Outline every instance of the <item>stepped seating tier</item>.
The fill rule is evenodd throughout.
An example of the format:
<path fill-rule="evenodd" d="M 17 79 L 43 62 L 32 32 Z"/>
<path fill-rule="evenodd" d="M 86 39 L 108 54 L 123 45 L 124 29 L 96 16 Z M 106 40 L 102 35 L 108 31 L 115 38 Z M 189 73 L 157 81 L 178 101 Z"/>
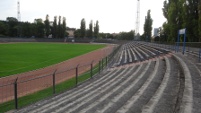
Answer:
<path fill-rule="evenodd" d="M 190 60 L 191 56 L 186 56 L 179 53 L 173 53 L 166 49 L 156 47 L 153 45 L 147 44 L 143 42 L 130 42 L 121 46 L 121 47 L 108 67 L 102 73 L 98 74 L 91 79 L 74 88 L 52 98 L 40 101 L 27 107 L 14 111 L 20 113 L 33 113 L 37 112 L 44 113 L 49 113 L 53 112 L 60 113 L 197 113 L 201 112 L 201 81 L 201 70 L 197 61 Z"/>

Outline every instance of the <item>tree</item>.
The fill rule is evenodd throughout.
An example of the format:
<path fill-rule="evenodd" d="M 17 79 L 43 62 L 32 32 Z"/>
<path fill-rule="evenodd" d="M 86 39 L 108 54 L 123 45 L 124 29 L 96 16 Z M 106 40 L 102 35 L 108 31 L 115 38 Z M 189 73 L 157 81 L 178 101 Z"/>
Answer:
<path fill-rule="evenodd" d="M 163 4 L 163 7 L 165 8 L 162 8 L 163 14 L 166 19 L 168 18 L 168 13 L 169 3 L 168 5 L 167 0 L 165 0 Z"/>
<path fill-rule="evenodd" d="M 58 28 L 57 35 L 58 33 L 58 38 L 61 38 L 61 32 L 62 28 L 61 23 L 61 16 L 59 16 L 58 23 Z"/>
<path fill-rule="evenodd" d="M 89 26 L 88 37 L 92 38 L 93 36 L 93 21 L 91 19 Z"/>
<path fill-rule="evenodd" d="M 91 38 L 92 38 L 90 35 L 90 30 L 88 28 L 86 31 L 86 37 Z"/>
<path fill-rule="evenodd" d="M 167 43 L 168 41 L 168 34 L 170 34 L 169 27 L 167 23 L 165 21 L 162 26 L 162 31 L 160 35 L 163 36 L 162 39 L 164 37 L 166 39 L 164 39 Z"/>
<path fill-rule="evenodd" d="M 199 26 L 198 24 L 199 30 L 198 28 L 199 32 L 199 42 L 201 42 L 201 2 L 200 0 L 198 5 L 199 5 L 198 13 L 199 11 L 199 18 L 198 22 Z"/>
<path fill-rule="evenodd" d="M 58 29 L 57 34 L 58 32 L 58 38 L 62 38 L 62 29 L 61 20 L 61 16 L 59 16 Z"/>
<path fill-rule="evenodd" d="M 8 35 L 12 37 L 14 37 L 18 35 L 18 20 L 16 18 L 12 17 L 7 17 L 6 21 L 8 22 Z"/>
<path fill-rule="evenodd" d="M 198 4 L 198 0 L 186 0 L 186 2 L 184 2 L 184 10 L 183 8 L 184 12 L 184 19 L 183 28 L 184 26 L 187 30 L 187 37 L 189 41 L 199 41 L 199 34 L 198 30 L 199 26 L 198 22 L 199 18 L 198 9 L 199 9 Z"/>
<path fill-rule="evenodd" d="M 168 21 L 168 25 L 170 29 L 169 28 L 170 33 L 168 39 L 169 37 L 168 41 L 169 40 L 172 42 L 176 41 L 177 37 L 178 28 L 176 18 L 177 20 L 177 14 L 176 3 L 175 2 L 171 2 L 170 6 L 169 7 Z"/>
<path fill-rule="evenodd" d="M 201 36 L 201 32 L 199 35 L 199 17 L 200 19 L 199 12 L 199 7 L 201 7 L 199 4 L 199 0 L 165 0 L 164 3 L 163 9 L 163 14 L 167 21 L 164 27 L 167 27 L 163 29 L 168 35 L 168 40 L 173 42 L 176 41 L 178 33 L 178 30 L 185 28 L 187 29 L 187 40 L 192 41 L 199 41 L 199 37 Z"/>
<path fill-rule="evenodd" d="M 1 35 L 4 36 L 9 35 L 7 34 L 8 32 L 8 26 L 6 22 L 4 21 L 0 21 L 0 37 Z"/>
<path fill-rule="evenodd" d="M 80 38 L 81 36 L 81 31 L 82 30 L 79 29 L 75 30 L 74 35 L 75 38 Z"/>
<path fill-rule="evenodd" d="M 163 24 L 163 29 L 165 33 L 168 33 L 168 41 L 175 42 L 177 38 L 177 34 L 178 30 L 182 28 L 183 24 L 183 20 L 184 14 L 183 10 L 184 8 L 183 9 L 184 0 L 168 0 L 168 3 L 167 0 L 164 1 L 164 6 L 162 7 L 165 7 L 161 10 L 163 10 L 163 14 L 164 16 L 167 20 L 167 22 Z"/>
<path fill-rule="evenodd" d="M 66 32 L 66 19 L 67 18 L 63 17 L 62 30 L 62 38 L 63 38 L 67 35 Z"/>
<path fill-rule="evenodd" d="M 153 21 L 151 17 L 151 13 L 150 15 L 151 10 L 148 10 L 147 15 L 145 18 L 144 28 L 144 32 L 145 40 L 147 41 L 151 41 L 152 31 L 152 25 Z"/>
<path fill-rule="evenodd" d="M 22 29 L 22 35 L 21 33 L 22 37 L 31 37 L 32 36 L 32 32 L 30 32 L 35 30 L 33 29 L 31 29 L 32 24 L 31 24 L 28 22 L 23 22 L 25 23 L 21 23 Z"/>
<path fill-rule="evenodd" d="M 57 16 L 54 17 L 52 32 L 53 38 L 57 38 Z"/>
<path fill-rule="evenodd" d="M 123 40 L 133 40 L 133 35 L 134 37 L 135 33 L 132 29 L 130 32 L 122 32 L 118 35 L 118 39 Z"/>
<path fill-rule="evenodd" d="M 81 21 L 80 32 L 81 37 L 84 38 L 86 34 L 86 23 L 84 17 Z"/>
<path fill-rule="evenodd" d="M 7 17 L 7 20 L 5 21 L 1 21 L 0 19 L 0 36 L 9 36 L 14 37 L 18 36 L 23 37 L 30 37 L 35 36 L 39 38 L 46 37 L 48 37 L 51 33 L 54 39 L 55 38 L 65 38 L 63 37 L 67 36 L 66 29 L 66 19 L 64 16 L 61 21 L 61 16 L 59 16 L 59 21 L 57 24 L 57 16 L 54 17 L 53 25 L 49 20 L 49 15 L 46 15 L 46 19 L 44 22 L 41 18 L 37 19 L 36 20 L 35 18 L 33 23 L 25 22 L 18 22 L 18 20 L 16 18 L 12 17 Z M 19 31 L 20 29 L 20 33 Z"/>
<path fill-rule="evenodd" d="M 45 31 L 46 37 L 48 37 L 50 33 L 50 28 L 49 15 L 46 15 L 46 20 L 44 21 L 45 25 Z"/>
<path fill-rule="evenodd" d="M 45 34 L 44 29 L 45 27 L 42 19 L 38 18 L 40 19 L 35 19 L 34 24 L 35 22 L 36 28 L 36 32 L 35 36 L 40 38 L 44 37 Z"/>
<path fill-rule="evenodd" d="M 94 26 L 94 37 L 97 38 L 98 38 L 99 34 L 99 22 L 97 20 L 96 23 Z"/>

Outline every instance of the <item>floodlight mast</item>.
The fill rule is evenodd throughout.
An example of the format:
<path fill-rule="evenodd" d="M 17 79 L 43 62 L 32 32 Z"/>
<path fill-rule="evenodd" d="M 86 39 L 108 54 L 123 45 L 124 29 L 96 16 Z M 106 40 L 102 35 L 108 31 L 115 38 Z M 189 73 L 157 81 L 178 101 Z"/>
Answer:
<path fill-rule="evenodd" d="M 21 37 L 21 27 L 20 29 L 21 24 L 20 26 L 21 19 L 20 6 L 20 0 L 18 0 L 17 3 L 17 13 L 18 27 L 18 32 L 17 30 L 18 34 L 18 37 Z"/>
<path fill-rule="evenodd" d="M 17 3 L 17 17 L 18 21 L 22 21 L 21 20 L 20 7 L 20 1 L 18 0 Z"/>
<path fill-rule="evenodd" d="M 140 20 L 140 0 L 137 0 L 137 6 L 136 19 L 135 32 L 134 36 L 134 40 L 139 40 L 139 34 Z"/>

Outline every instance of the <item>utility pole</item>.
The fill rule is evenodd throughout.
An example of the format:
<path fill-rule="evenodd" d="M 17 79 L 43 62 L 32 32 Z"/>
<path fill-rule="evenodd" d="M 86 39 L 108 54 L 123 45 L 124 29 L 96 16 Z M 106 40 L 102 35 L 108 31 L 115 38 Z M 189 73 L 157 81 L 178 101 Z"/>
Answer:
<path fill-rule="evenodd" d="M 20 6 L 20 1 L 18 0 L 17 3 L 17 12 L 18 26 L 18 37 L 21 37 L 21 27 L 20 23 L 21 19 Z"/>

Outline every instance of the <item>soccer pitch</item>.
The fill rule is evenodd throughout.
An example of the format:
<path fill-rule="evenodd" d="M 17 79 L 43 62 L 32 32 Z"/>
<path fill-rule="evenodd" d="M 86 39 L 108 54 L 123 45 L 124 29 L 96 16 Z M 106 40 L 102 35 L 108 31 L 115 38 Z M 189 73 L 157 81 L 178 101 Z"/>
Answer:
<path fill-rule="evenodd" d="M 0 44 L 0 77 L 2 77 L 20 73 L 29 71 L 49 66 L 50 65 L 56 64 L 63 61 L 70 59 L 74 57 L 79 56 L 98 49 L 105 47 L 106 45 L 85 44 L 76 44 L 56 43 L 12 43 L 10 44 Z"/>

